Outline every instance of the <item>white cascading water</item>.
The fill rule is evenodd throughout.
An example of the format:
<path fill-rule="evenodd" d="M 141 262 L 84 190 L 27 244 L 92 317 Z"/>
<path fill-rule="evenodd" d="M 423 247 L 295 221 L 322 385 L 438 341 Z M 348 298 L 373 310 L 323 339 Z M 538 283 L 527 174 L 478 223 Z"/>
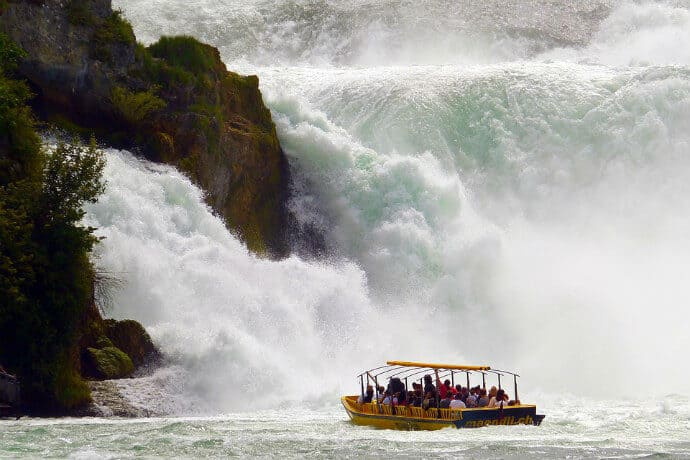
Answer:
<path fill-rule="evenodd" d="M 391 358 L 464 361 L 518 369 L 526 378 L 524 388 L 592 395 L 635 394 L 653 378 L 660 382 L 646 393 L 683 392 L 688 373 L 677 365 L 690 345 L 685 307 L 690 298 L 690 272 L 684 267 L 690 258 L 690 54 L 690 9 L 686 2 L 581 2 L 565 6 L 547 2 L 528 8 L 521 2 L 384 1 L 230 1 L 116 0 L 142 40 L 149 42 L 163 34 L 188 33 L 218 46 L 229 68 L 258 75 L 294 173 L 298 193 L 290 204 L 299 221 L 319 224 L 332 251 L 327 261 L 306 261 L 293 257 L 278 263 L 254 258 L 203 205 L 202 193 L 171 168 L 147 165 L 122 152 L 108 151 L 108 190 L 99 203 L 88 208 L 87 221 L 107 237 L 98 249 L 98 266 L 123 278 L 112 315 L 141 320 L 171 363 L 151 376 L 122 385 L 132 400 L 167 413 L 220 412 L 281 402 L 317 400 L 356 390 L 355 371 Z"/>

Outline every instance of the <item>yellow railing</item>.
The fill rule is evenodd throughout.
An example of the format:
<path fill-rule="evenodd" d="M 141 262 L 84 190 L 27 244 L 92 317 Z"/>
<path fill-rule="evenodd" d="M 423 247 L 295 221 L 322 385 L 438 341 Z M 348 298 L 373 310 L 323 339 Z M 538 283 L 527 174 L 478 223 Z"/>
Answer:
<path fill-rule="evenodd" d="M 384 414 L 382 415 L 431 419 L 454 420 L 460 420 L 463 418 L 461 409 L 450 409 L 444 408 L 440 409 L 434 408 L 424 409 L 420 407 L 408 406 L 395 406 L 395 408 L 389 405 L 373 403 L 360 403 L 350 400 L 348 402 L 353 408 L 359 412 L 369 414 Z"/>
<path fill-rule="evenodd" d="M 409 407 L 410 414 L 412 417 L 419 418 L 423 418 L 424 416 L 424 410 L 420 407 Z"/>

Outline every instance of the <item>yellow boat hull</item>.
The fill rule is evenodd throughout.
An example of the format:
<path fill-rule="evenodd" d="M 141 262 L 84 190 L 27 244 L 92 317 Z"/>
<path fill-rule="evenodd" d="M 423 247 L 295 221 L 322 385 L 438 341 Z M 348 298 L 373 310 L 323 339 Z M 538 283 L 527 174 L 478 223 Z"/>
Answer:
<path fill-rule="evenodd" d="M 387 429 L 406 430 L 435 430 L 452 427 L 459 428 L 465 428 L 495 425 L 515 425 L 520 424 L 539 425 L 545 416 L 536 414 L 536 405 L 520 405 L 505 407 L 501 409 L 478 408 L 462 409 L 433 409 L 424 410 L 420 408 L 394 407 L 372 403 L 368 404 L 361 404 L 357 402 L 357 396 L 342 396 L 341 401 L 352 422 L 357 425 Z"/>

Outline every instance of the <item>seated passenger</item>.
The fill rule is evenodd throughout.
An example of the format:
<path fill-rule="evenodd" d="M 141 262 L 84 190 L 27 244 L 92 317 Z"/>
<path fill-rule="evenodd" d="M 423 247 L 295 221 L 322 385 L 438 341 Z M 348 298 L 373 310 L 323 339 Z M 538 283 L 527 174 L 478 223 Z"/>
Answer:
<path fill-rule="evenodd" d="M 490 399 L 488 406 L 490 408 L 502 408 L 507 403 L 508 397 L 503 389 L 498 389 L 496 395 Z"/>
<path fill-rule="evenodd" d="M 423 399 L 422 386 L 423 385 L 414 383 L 413 385 L 414 391 L 414 406 L 417 407 L 421 407 Z"/>
<path fill-rule="evenodd" d="M 447 391 L 446 396 L 442 399 L 440 401 L 440 408 L 449 408 L 452 400 L 452 396 L 450 391 Z"/>
<path fill-rule="evenodd" d="M 407 394 L 404 390 L 400 392 L 394 394 L 394 396 L 396 401 L 395 403 L 401 405 L 406 405 Z"/>
<path fill-rule="evenodd" d="M 426 393 L 422 402 L 422 408 L 425 410 L 430 408 L 431 407 L 436 407 L 436 400 L 435 396 L 433 392 L 426 392 Z"/>
<path fill-rule="evenodd" d="M 465 403 L 467 398 L 469 395 L 469 391 L 467 387 L 462 387 L 459 393 L 458 393 L 460 396 L 460 400 L 464 402 L 462 403 Z"/>
<path fill-rule="evenodd" d="M 382 404 L 387 405 L 391 405 L 393 397 L 392 399 L 390 392 L 386 390 L 384 394 L 384 398 L 383 399 Z"/>
<path fill-rule="evenodd" d="M 468 395 L 464 402 L 466 406 L 466 407 L 471 408 L 477 407 L 477 398 L 473 393 Z"/>
<path fill-rule="evenodd" d="M 487 394 L 486 389 L 481 388 L 479 394 L 479 398 L 477 401 L 477 407 L 484 407 L 488 406 L 490 400 L 487 396 Z"/>
<path fill-rule="evenodd" d="M 371 403 L 373 398 L 374 390 L 373 391 L 373 386 L 369 385 L 368 384 L 365 395 L 360 395 L 357 402 L 361 404 L 362 403 Z"/>
<path fill-rule="evenodd" d="M 451 401 L 449 407 L 452 409 L 459 409 L 466 408 L 466 406 L 461 399 L 461 395 L 457 394 L 453 400 Z"/>
<path fill-rule="evenodd" d="M 415 393 L 412 397 L 413 398 L 412 405 L 414 407 L 421 407 L 423 402 L 422 398 Z"/>

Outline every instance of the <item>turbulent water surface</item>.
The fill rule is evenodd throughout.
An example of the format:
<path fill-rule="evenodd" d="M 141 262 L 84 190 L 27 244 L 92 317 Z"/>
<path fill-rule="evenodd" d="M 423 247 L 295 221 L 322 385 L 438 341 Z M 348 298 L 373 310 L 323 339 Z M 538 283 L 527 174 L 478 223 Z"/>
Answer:
<path fill-rule="evenodd" d="M 125 152 L 108 151 L 108 190 L 99 203 L 89 208 L 87 219 L 106 238 L 97 251 L 97 265 L 124 280 L 115 294 L 113 316 L 140 319 L 164 352 L 169 364 L 152 375 L 117 384 L 134 405 L 168 418 L 145 420 L 24 421 L 2 426 L 0 454 L 57 455 L 370 455 L 503 457 L 508 456 L 690 456 L 690 417 L 685 360 L 690 322 L 685 310 L 690 298 L 690 156 L 690 3 L 686 1 L 619 1 L 267 0 L 115 0 L 145 43 L 165 34 L 189 33 L 218 47 L 229 68 L 258 76 L 293 171 L 294 193 L 289 206 L 300 224 L 318 227 L 327 244 L 327 256 L 316 261 L 295 256 L 278 262 L 255 259 L 203 204 L 202 193 L 175 170 L 138 161 Z M 384 432 L 352 427 L 336 404 L 339 393 L 356 393 L 355 372 L 387 359 L 417 359 L 487 364 L 521 371 L 521 399 L 536 402 L 548 416 L 541 427 L 517 427 L 431 433 Z"/>
<path fill-rule="evenodd" d="M 199 457 L 241 456 L 263 457 L 270 456 L 295 458 L 314 457 L 352 457 L 393 456 L 405 458 L 435 457 L 458 458 L 563 458 L 586 457 L 639 458 L 686 458 L 690 447 L 688 398 L 668 397 L 662 405 L 651 401 L 617 401 L 615 405 L 570 396 L 562 399 L 543 399 L 551 420 L 540 427 L 515 426 L 460 430 L 448 429 L 432 432 L 403 432 L 352 427 L 343 417 L 340 409 L 331 405 L 318 409 L 289 409 L 286 421 L 286 410 L 266 410 L 213 417 L 136 419 L 132 420 L 31 420 L 9 423 L 0 434 L 0 455 L 69 456 L 76 458 L 107 457 L 111 458 L 152 456 Z"/>

